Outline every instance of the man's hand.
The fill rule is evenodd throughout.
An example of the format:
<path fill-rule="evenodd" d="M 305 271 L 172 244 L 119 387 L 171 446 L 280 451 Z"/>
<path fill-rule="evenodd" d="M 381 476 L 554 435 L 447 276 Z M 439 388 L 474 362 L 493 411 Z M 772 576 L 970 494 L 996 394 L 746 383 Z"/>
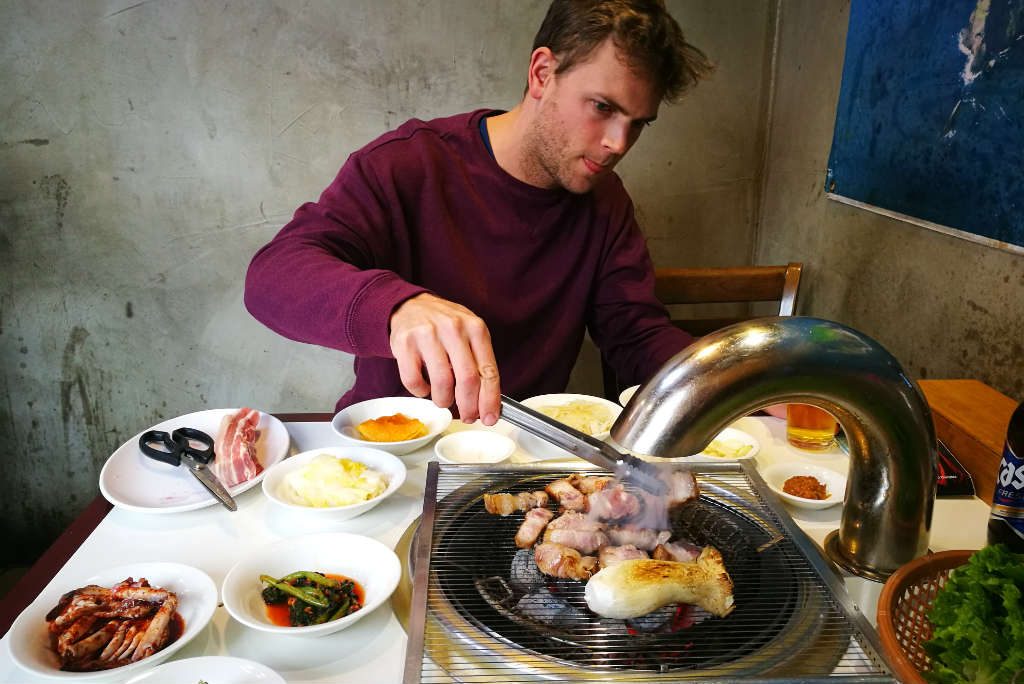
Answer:
<path fill-rule="evenodd" d="M 450 407 L 454 399 L 462 420 L 468 423 L 480 418 L 485 425 L 496 424 L 500 411 L 500 388 L 499 375 L 489 332 L 484 321 L 462 306 L 426 292 L 404 301 L 393 313 L 390 320 L 390 347 L 397 361 L 402 384 L 415 396 L 424 397 L 429 394 L 437 406 Z"/>

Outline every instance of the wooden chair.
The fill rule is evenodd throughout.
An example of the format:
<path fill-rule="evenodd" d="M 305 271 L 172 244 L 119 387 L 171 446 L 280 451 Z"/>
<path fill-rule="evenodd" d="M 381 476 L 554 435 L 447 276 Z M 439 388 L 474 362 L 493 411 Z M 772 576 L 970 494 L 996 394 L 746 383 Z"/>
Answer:
<path fill-rule="evenodd" d="M 668 307 L 673 324 L 695 336 L 699 337 L 731 324 L 766 315 L 791 316 L 795 313 L 802 269 L 802 263 L 790 263 L 784 266 L 754 266 L 699 268 L 662 268 L 655 271 L 655 292 L 660 301 Z M 605 397 L 616 402 L 622 389 L 610 367 L 602 357 L 602 369 Z M 734 305 L 727 314 L 708 318 L 705 305 Z M 756 305 L 763 302 L 778 302 L 778 309 L 759 313 Z M 691 305 L 692 313 L 680 314 L 673 311 L 680 305 Z"/>

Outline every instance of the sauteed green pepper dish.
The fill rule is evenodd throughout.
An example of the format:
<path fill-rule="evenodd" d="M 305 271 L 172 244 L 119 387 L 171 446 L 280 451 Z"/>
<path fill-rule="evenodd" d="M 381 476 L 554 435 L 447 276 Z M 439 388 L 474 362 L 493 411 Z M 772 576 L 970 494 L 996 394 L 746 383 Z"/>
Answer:
<path fill-rule="evenodd" d="M 311 571 L 297 571 L 278 579 L 268 575 L 260 575 L 260 581 L 266 585 L 261 594 L 263 601 L 268 607 L 268 614 L 275 623 L 282 617 L 283 609 L 287 610 L 287 625 L 296 627 L 323 624 L 346 616 L 360 609 L 363 601 L 361 588 L 352 579 Z"/>

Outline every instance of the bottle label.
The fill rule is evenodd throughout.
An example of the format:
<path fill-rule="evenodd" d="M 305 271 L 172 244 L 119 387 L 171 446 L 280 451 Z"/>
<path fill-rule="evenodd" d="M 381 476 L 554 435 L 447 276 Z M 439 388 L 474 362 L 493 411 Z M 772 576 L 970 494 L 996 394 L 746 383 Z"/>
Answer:
<path fill-rule="evenodd" d="M 1022 537 L 1024 537 L 1024 454 L 1019 455 L 1014 453 L 1008 442 L 1004 449 L 998 472 L 991 513 L 993 517 L 1002 519 Z"/>

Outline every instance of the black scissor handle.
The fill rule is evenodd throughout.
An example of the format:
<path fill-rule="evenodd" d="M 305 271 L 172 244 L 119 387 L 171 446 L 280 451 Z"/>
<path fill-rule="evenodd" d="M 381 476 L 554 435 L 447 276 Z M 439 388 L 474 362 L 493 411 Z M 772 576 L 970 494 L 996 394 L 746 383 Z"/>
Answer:
<path fill-rule="evenodd" d="M 145 455 L 173 466 L 180 466 L 182 453 L 200 463 L 207 464 L 214 459 L 214 440 L 206 433 L 194 428 L 182 427 L 169 434 L 163 431 L 151 430 L 144 433 L 139 437 L 139 447 Z M 201 448 L 194 446 L 195 443 L 201 444 Z"/>
<path fill-rule="evenodd" d="M 180 448 L 180 452 L 186 453 L 196 461 L 207 465 L 214 457 L 214 440 L 206 433 L 195 428 L 183 427 L 177 429 L 172 433 L 171 438 Z M 203 448 L 196 448 L 195 443 L 201 444 Z"/>
<path fill-rule="evenodd" d="M 180 466 L 180 461 L 181 448 L 168 432 L 151 430 L 142 434 L 139 439 L 140 450 L 147 456 L 173 466 Z M 153 444 L 159 444 L 164 448 L 156 448 Z"/>

